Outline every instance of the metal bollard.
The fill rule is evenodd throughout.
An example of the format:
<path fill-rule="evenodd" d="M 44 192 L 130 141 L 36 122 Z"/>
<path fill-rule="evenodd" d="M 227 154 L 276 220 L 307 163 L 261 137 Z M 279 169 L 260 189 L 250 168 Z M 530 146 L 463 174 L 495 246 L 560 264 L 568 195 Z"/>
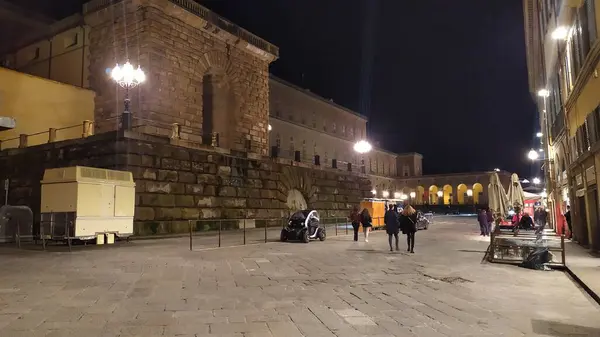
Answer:
<path fill-rule="evenodd" d="M 565 235 L 561 235 L 561 244 L 562 252 L 561 250 L 562 260 L 563 266 L 566 266 L 566 258 Z"/>
<path fill-rule="evenodd" d="M 267 243 L 267 231 L 268 223 L 269 222 L 265 221 L 264 226 L 264 242 Z"/>
<path fill-rule="evenodd" d="M 189 220 L 189 247 L 190 251 L 193 251 L 193 244 L 192 240 L 193 236 L 192 224 L 192 220 Z"/>
<path fill-rule="evenodd" d="M 345 234 L 348 235 L 348 227 L 347 220 L 344 220 L 345 226 Z"/>
<path fill-rule="evenodd" d="M 490 234 L 490 254 L 489 261 L 492 262 L 493 262 L 495 255 L 495 237 L 496 235 L 494 231 Z"/>
<path fill-rule="evenodd" d="M 334 224 L 335 228 L 335 236 L 338 236 L 338 225 L 336 224 Z"/>
<path fill-rule="evenodd" d="M 246 219 L 244 219 L 243 222 L 243 245 L 246 245 Z"/>
<path fill-rule="evenodd" d="M 219 221 L 218 238 L 218 247 L 221 247 L 221 238 L 222 224 L 220 219 Z"/>

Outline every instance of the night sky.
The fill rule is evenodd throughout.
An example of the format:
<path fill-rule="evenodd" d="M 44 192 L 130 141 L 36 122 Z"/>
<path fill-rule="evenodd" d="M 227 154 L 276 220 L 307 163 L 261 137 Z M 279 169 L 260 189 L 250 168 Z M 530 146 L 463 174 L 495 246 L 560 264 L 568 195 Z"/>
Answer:
<path fill-rule="evenodd" d="M 424 154 L 424 170 L 426 174 L 489 170 L 497 167 L 527 177 L 538 174 L 526 159 L 526 152 L 532 147 L 539 147 L 534 134 L 538 131 L 535 106 L 528 89 L 521 0 L 421 0 L 417 1 L 375 0 L 198 0 L 202 4 L 257 35 L 280 47 L 280 58 L 271 65 L 271 72 L 275 75 L 368 116 L 370 136 L 384 148 L 396 152 L 418 152 Z M 58 18 L 80 10 L 80 0 L 61 0 L 61 6 L 54 2 L 44 1 L 47 12 Z M 20 0 L 20 4 L 37 0 Z"/>

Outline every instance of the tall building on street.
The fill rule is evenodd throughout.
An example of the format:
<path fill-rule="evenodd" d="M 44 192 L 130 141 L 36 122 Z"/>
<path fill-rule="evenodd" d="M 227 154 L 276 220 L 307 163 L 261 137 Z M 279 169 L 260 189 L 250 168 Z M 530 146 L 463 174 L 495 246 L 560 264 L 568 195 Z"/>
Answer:
<path fill-rule="evenodd" d="M 524 14 L 527 61 L 530 89 L 539 111 L 543 151 L 539 156 L 545 171 L 548 200 L 557 230 L 562 233 L 567 227 L 563 215 L 570 205 L 574 240 L 582 245 L 600 251 L 599 199 L 597 185 L 600 168 L 600 85 L 599 73 L 600 51 L 600 2 L 593 0 L 524 0 Z"/>

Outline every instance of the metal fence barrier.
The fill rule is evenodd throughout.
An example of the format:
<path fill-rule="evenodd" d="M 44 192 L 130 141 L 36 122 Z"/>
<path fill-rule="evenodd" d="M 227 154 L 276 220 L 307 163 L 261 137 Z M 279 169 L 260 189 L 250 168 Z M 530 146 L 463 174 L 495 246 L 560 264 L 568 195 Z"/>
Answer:
<path fill-rule="evenodd" d="M 559 235 L 551 231 L 547 231 L 537 234 L 533 231 L 526 231 L 522 230 L 514 232 L 512 231 L 502 231 L 497 229 L 490 234 L 490 247 L 488 253 L 488 261 L 496 263 L 520 264 L 537 248 L 546 248 L 551 252 L 553 257 L 547 266 L 556 267 L 566 267 L 565 240 L 564 235 Z M 560 255 L 560 260 L 555 259 Z"/>

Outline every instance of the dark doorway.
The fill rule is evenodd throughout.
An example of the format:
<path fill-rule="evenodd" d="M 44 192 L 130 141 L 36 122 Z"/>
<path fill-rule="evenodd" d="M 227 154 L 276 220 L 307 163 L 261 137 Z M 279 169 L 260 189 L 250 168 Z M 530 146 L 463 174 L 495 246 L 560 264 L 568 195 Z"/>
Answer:
<path fill-rule="evenodd" d="M 588 190 L 588 199 L 590 211 L 590 225 L 592 233 L 592 241 L 591 245 L 593 250 L 600 251 L 600 225 L 598 219 L 599 212 L 598 211 L 598 191 L 595 187 L 592 189 Z"/>
<path fill-rule="evenodd" d="M 589 245 L 588 234 L 587 219 L 586 208 L 585 197 L 577 197 L 577 210 L 578 208 L 577 216 L 577 220 L 579 220 L 576 224 L 575 222 L 576 227 L 574 235 L 575 240 L 579 242 L 582 245 L 587 246 Z"/>

